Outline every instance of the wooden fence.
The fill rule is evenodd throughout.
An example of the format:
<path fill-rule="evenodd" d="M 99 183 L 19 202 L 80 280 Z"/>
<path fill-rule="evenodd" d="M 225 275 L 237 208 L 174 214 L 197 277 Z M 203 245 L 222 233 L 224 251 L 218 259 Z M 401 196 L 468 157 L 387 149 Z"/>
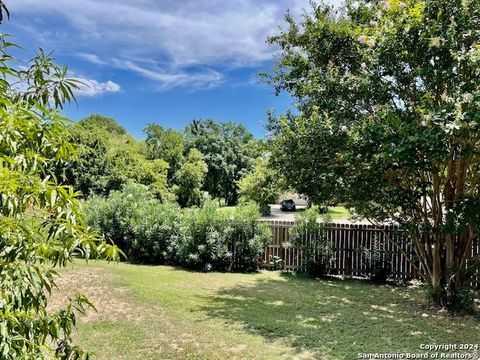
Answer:
<path fill-rule="evenodd" d="M 333 274 L 359 276 L 367 275 L 368 260 L 366 262 L 364 249 L 372 249 L 375 243 L 380 246 L 381 252 L 386 255 L 390 262 L 391 276 L 396 279 L 406 279 L 419 278 L 418 270 L 419 266 L 412 244 L 406 233 L 395 226 L 388 225 L 382 226 L 377 226 L 362 224 L 334 223 L 326 231 L 326 240 L 333 252 L 333 258 L 331 271 Z M 300 270 L 304 268 L 304 264 L 301 251 L 297 248 L 286 246 L 290 241 L 289 229 L 294 222 L 282 221 L 270 221 L 268 223 L 272 230 L 272 242 L 265 247 L 261 255 L 262 267 L 271 269 L 275 267 L 286 270 Z M 480 255 L 480 243 L 477 239 L 472 247 L 472 256 Z M 480 272 L 475 281 L 480 284 Z M 274 259 L 281 260 L 275 264 Z"/>

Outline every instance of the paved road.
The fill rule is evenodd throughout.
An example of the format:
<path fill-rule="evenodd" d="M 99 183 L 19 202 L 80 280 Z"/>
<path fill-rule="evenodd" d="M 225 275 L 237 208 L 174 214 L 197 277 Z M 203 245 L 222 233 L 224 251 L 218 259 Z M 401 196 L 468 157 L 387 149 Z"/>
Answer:
<path fill-rule="evenodd" d="M 280 209 L 280 205 L 276 204 L 275 205 L 271 205 L 271 215 L 269 216 L 263 216 L 262 219 L 276 220 L 279 221 L 294 221 L 294 217 L 296 212 L 282 212 Z M 305 210 L 306 206 L 301 206 L 297 205 L 296 207 L 297 211 L 301 210 Z"/>
<path fill-rule="evenodd" d="M 271 205 L 271 216 L 262 216 L 262 219 L 270 220 L 285 221 L 295 221 L 295 214 L 299 211 L 305 210 L 306 206 L 296 205 L 297 212 L 282 212 L 280 209 L 280 205 Z M 332 220 L 333 223 L 355 223 L 347 219 L 343 219 L 341 220 Z M 365 221 L 357 221 L 356 224 L 370 224 L 369 222 Z"/>

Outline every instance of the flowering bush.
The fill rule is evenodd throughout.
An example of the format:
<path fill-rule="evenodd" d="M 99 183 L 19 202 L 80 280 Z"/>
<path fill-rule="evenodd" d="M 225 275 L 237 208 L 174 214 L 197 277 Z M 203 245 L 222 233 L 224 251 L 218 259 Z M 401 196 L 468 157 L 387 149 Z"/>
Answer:
<path fill-rule="evenodd" d="M 271 234 L 269 229 L 258 221 L 260 215 L 258 207 L 252 203 L 240 205 L 230 214 L 220 210 L 213 202 L 207 202 L 202 208 L 190 209 L 185 212 L 183 218 L 183 240 L 179 245 L 179 258 L 182 265 L 206 271 L 214 270 L 221 271 L 228 271 L 234 268 L 241 271 L 255 271 L 258 267 L 258 260 L 260 252 L 270 238 Z"/>
<path fill-rule="evenodd" d="M 258 222 L 260 214 L 257 206 L 252 203 L 245 204 L 228 213 L 218 208 L 213 201 L 207 201 L 203 207 L 182 209 L 176 204 L 162 203 L 150 197 L 148 190 L 145 186 L 128 182 L 123 191 L 113 191 L 108 198 L 94 197 L 88 200 L 85 209 L 86 218 L 89 225 L 101 231 L 109 239 L 114 240 L 126 254 L 129 262 L 140 263 L 176 264 L 204 271 L 229 271 L 233 268 L 242 271 L 252 271 L 257 269 L 259 253 L 272 236 L 267 226 Z"/>
<path fill-rule="evenodd" d="M 363 217 L 380 222 L 393 221 L 409 232 L 424 276 L 441 296 L 435 297 L 437 305 L 454 309 L 451 299 L 469 285 L 480 266 L 479 256 L 472 253 L 472 242 L 480 235 L 480 198 L 479 194 L 480 142 L 480 90 L 477 79 L 480 75 L 480 34 L 478 27 L 480 1 L 410 0 L 389 0 L 379 1 L 359 0 L 346 3 L 342 13 L 326 5 L 313 5 L 312 13 L 299 20 L 287 14 L 287 26 L 269 40 L 281 48 L 275 72 L 267 77 L 277 92 L 286 91 L 294 98 L 298 111 L 271 118 L 268 129 L 275 140 L 272 144 L 272 165 L 284 177 L 287 184 L 319 204 L 336 199 L 352 207 Z M 337 131 L 346 125 L 346 131 Z"/>
<path fill-rule="evenodd" d="M 99 230 L 109 239 L 115 242 L 125 253 L 129 262 L 152 263 L 170 263 L 175 261 L 176 255 L 176 240 L 180 234 L 181 215 L 179 205 L 167 203 L 163 204 L 152 197 L 146 186 L 130 182 L 120 191 L 113 191 L 108 198 L 93 196 L 87 202 L 85 209 L 86 220 L 89 225 Z"/>

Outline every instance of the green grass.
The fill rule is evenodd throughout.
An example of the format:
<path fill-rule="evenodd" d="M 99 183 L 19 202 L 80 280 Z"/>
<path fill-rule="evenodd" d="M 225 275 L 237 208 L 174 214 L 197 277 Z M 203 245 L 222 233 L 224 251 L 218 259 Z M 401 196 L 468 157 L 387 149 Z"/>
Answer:
<path fill-rule="evenodd" d="M 345 207 L 340 206 L 336 206 L 334 207 L 329 207 L 329 209 L 327 213 L 332 219 L 333 220 L 345 220 L 349 219 L 352 215 Z"/>
<path fill-rule="evenodd" d="M 76 291 L 84 292 L 96 305 L 99 311 L 81 319 L 75 340 L 86 349 L 95 351 L 100 359 L 317 359 L 355 359 L 358 352 L 419 352 L 422 343 L 480 343 L 480 320 L 469 317 L 450 317 L 426 308 L 418 288 L 378 286 L 351 280 L 316 280 L 284 275 L 278 272 L 261 272 L 257 274 L 198 273 L 165 266 L 144 266 L 95 262 L 89 265 L 79 264 L 63 272 L 59 293 L 54 296 L 56 302 Z"/>

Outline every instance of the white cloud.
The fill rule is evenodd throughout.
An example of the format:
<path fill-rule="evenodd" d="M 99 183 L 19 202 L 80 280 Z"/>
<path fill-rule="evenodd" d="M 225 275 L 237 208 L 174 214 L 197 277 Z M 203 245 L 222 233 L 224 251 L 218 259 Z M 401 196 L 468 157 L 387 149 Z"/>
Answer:
<path fill-rule="evenodd" d="M 80 1 L 62 0 L 51 0 L 39 2 L 38 0 L 19 0 L 11 3 L 12 12 L 28 12 L 34 15 L 63 16 L 72 26 L 68 36 L 52 36 L 52 41 L 83 47 L 83 50 L 95 48 L 115 51 L 115 55 L 130 56 L 160 53 L 176 66 L 211 65 L 244 66 L 271 59 L 272 49 L 264 44 L 267 37 L 276 31 L 287 8 L 293 3 L 295 9 L 301 8 L 301 4 L 308 5 L 308 0 L 294 1 L 239 0 L 235 1 L 213 0 L 156 1 L 118 0 L 84 0 Z M 41 28 L 39 34 L 46 31 L 54 33 L 50 23 L 46 30 Z"/>
<path fill-rule="evenodd" d="M 104 82 L 100 82 L 96 80 L 92 79 L 80 78 L 76 78 L 76 80 L 80 81 L 79 89 L 76 89 L 74 92 L 76 96 L 96 96 L 104 93 L 113 92 L 119 92 L 121 89 L 120 85 L 110 80 Z"/>
<path fill-rule="evenodd" d="M 255 67 L 271 59 L 275 49 L 266 44 L 266 39 L 278 31 L 278 27 L 284 25 L 283 16 L 289 7 L 294 15 L 299 16 L 303 8 L 309 8 L 309 0 L 181 0 L 84 0 L 80 1 L 66 0 L 15 0 L 11 5 L 12 14 L 31 14 L 33 21 L 28 26 L 32 28 L 31 35 L 49 41 L 49 47 L 77 54 L 83 59 L 100 66 L 115 66 L 114 61 L 123 63 L 129 70 L 159 83 L 163 87 L 205 83 L 213 86 L 224 81 L 223 73 L 230 69 L 251 66 Z M 144 59 L 150 59 L 151 63 L 145 66 Z M 61 27 L 56 25 L 59 21 L 63 23 Z"/>
<path fill-rule="evenodd" d="M 89 62 L 99 65 L 105 65 L 109 64 L 107 62 L 100 59 L 97 55 L 88 53 L 78 53 L 77 56 Z"/>
<path fill-rule="evenodd" d="M 189 87 L 193 89 L 201 88 L 209 88 L 214 87 L 220 84 L 224 81 L 224 76 L 220 73 L 211 69 L 188 71 L 176 69 L 169 69 L 167 70 L 159 68 L 153 64 L 148 67 L 129 60 L 112 59 L 111 64 L 117 68 L 134 72 L 142 76 L 156 81 L 161 89 L 164 89 L 174 87 Z"/>

